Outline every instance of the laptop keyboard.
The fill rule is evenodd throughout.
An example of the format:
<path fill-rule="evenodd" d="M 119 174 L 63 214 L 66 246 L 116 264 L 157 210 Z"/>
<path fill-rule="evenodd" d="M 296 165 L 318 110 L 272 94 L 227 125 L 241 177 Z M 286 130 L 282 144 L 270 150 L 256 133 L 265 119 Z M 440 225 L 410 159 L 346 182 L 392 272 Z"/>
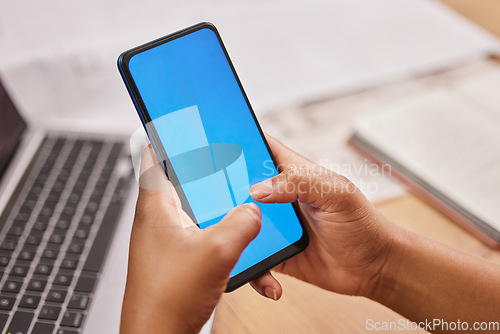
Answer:
<path fill-rule="evenodd" d="M 65 334 L 80 333 L 93 296 L 113 233 L 122 210 L 133 175 L 130 160 L 122 142 L 56 137 L 46 137 L 36 156 L 0 220 L 1 233 L 0 242 L 0 329 L 2 333 Z"/>

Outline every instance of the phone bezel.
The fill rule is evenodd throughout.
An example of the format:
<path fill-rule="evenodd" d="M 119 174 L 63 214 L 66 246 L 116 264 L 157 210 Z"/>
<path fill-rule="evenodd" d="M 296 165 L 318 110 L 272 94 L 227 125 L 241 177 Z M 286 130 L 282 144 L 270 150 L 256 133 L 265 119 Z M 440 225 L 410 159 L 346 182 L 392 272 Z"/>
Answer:
<path fill-rule="evenodd" d="M 197 31 L 203 29 L 211 29 L 216 35 L 230 67 L 242 93 L 252 116 L 277 171 L 280 167 L 278 166 L 259 123 L 226 49 L 219 32 L 213 24 L 208 22 L 202 22 L 123 52 L 118 59 L 118 67 L 121 75 L 152 145 L 157 154 L 164 163 L 163 167 L 170 180 L 175 184 L 179 184 L 178 180 L 172 167 L 154 126 L 152 126 L 151 118 L 139 93 L 129 69 L 129 62 L 133 56 L 140 53 Z M 275 266 L 302 251 L 307 247 L 309 240 L 305 227 L 304 218 L 301 213 L 297 202 L 293 202 L 292 205 L 302 228 L 302 235 L 299 240 L 238 274 L 230 278 L 226 291 L 229 292 L 260 276 Z M 176 187 L 182 200 L 187 202 L 181 187 Z M 189 207 L 187 214 L 194 218 L 191 208 Z"/>

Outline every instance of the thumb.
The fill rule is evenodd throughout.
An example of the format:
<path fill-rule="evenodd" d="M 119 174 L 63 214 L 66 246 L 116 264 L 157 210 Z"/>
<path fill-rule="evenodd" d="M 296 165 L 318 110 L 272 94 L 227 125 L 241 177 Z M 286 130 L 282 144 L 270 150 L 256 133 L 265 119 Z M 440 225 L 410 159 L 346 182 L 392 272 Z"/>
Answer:
<path fill-rule="evenodd" d="M 325 210 L 329 209 L 329 205 L 345 198 L 346 194 L 356 197 L 360 195 L 360 191 L 346 178 L 329 170 L 319 166 L 310 166 L 302 168 L 293 166 L 286 169 L 278 175 L 252 186 L 250 190 L 250 194 L 253 199 L 260 202 L 269 203 L 289 203 L 298 200 L 302 202 Z"/>
<path fill-rule="evenodd" d="M 220 222 L 205 229 L 208 238 L 212 243 L 226 258 L 230 262 L 234 265 L 247 245 L 258 235 L 261 227 L 261 211 L 255 203 L 248 203 L 239 206 L 230 211 Z"/>
<path fill-rule="evenodd" d="M 181 228 L 195 226 L 191 220 L 183 210 L 181 203 L 174 186 L 168 179 L 157 158 L 151 146 L 149 145 L 143 149 L 141 157 L 141 164 L 138 182 L 139 184 L 139 194 L 136 206 L 136 219 L 134 224 L 161 226 L 170 225 Z M 163 219 L 159 219 L 162 214 Z"/>
<path fill-rule="evenodd" d="M 141 163 L 138 181 L 139 185 L 139 198 L 150 196 L 155 197 L 158 202 L 165 202 L 181 208 L 181 203 L 174 187 L 167 177 L 157 158 L 155 152 L 150 144 L 143 149 L 141 156 Z"/>

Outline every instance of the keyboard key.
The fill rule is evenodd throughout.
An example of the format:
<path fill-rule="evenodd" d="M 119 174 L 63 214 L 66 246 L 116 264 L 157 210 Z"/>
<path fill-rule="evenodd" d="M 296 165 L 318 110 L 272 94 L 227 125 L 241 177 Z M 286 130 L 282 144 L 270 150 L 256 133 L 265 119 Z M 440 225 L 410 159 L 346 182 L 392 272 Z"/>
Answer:
<path fill-rule="evenodd" d="M 58 200 L 59 201 L 61 193 L 56 191 L 51 191 L 46 198 L 45 203 L 45 205 L 51 205 L 57 204 Z"/>
<path fill-rule="evenodd" d="M 57 331 L 57 334 L 79 334 L 79 332 L 77 330 L 63 329 L 62 328 Z"/>
<path fill-rule="evenodd" d="M 41 210 L 38 217 L 41 218 L 41 221 L 47 221 L 52 217 L 53 213 L 53 208 L 46 206 L 41 209 Z M 54 189 L 57 185 L 60 182 L 56 182 L 53 188 Z M 64 184 L 61 186 L 64 187 Z"/>
<path fill-rule="evenodd" d="M 92 225 L 94 221 L 95 215 L 91 214 L 85 214 L 81 219 L 79 224 L 82 226 L 90 226 Z"/>
<path fill-rule="evenodd" d="M 83 313 L 78 312 L 66 311 L 64 315 L 61 322 L 61 326 L 71 327 L 78 328 L 80 327 L 83 321 L 83 317 L 84 317 Z"/>
<path fill-rule="evenodd" d="M 61 181 L 66 182 L 69 178 L 70 174 L 70 170 L 68 169 L 62 169 L 58 172 L 57 181 Z"/>
<path fill-rule="evenodd" d="M 32 245 L 36 246 L 40 245 L 41 240 L 42 240 L 41 236 L 31 235 L 29 235 L 26 240 L 25 243 L 28 245 Z"/>
<path fill-rule="evenodd" d="M 56 181 L 53 186 L 51 190 L 57 192 L 55 193 L 62 192 L 65 187 L 65 182 L 60 181 Z"/>
<path fill-rule="evenodd" d="M 62 213 L 59 218 L 59 221 L 61 221 L 65 223 L 66 224 L 71 225 L 71 223 L 73 219 L 73 215 L 70 215 Z M 70 196 L 76 195 L 78 194 L 73 194 Z M 80 196 L 79 194 L 78 196 Z"/>
<path fill-rule="evenodd" d="M 99 183 L 100 181 L 99 179 L 95 186 L 96 187 L 93 191 L 90 198 L 92 200 L 101 200 L 104 194 L 104 192 L 108 182 L 108 180 L 107 179 L 105 183 Z M 88 215 L 90 216 L 92 215 L 89 211 Z"/>
<path fill-rule="evenodd" d="M 58 317 L 61 310 L 61 307 L 49 305 L 44 305 L 40 311 L 39 318 L 40 319 L 53 320 L 57 320 Z"/>
<path fill-rule="evenodd" d="M 75 161 L 77 157 L 78 156 L 74 156 L 70 155 L 62 167 L 62 169 L 69 170 L 67 171 L 72 171 L 75 166 Z"/>
<path fill-rule="evenodd" d="M 14 219 L 14 224 L 22 224 L 26 223 L 29 219 L 30 215 L 30 213 L 24 212 L 19 212 Z"/>
<path fill-rule="evenodd" d="M 39 171 L 44 172 L 49 172 L 53 169 L 55 164 L 55 160 L 59 158 L 58 155 L 59 154 L 52 154 L 52 153 L 47 156 L 47 159 L 44 164 L 41 170 Z"/>
<path fill-rule="evenodd" d="M 63 303 L 66 297 L 68 291 L 52 289 L 54 290 L 50 290 L 46 298 L 46 301 L 48 301 L 56 303 Z"/>
<path fill-rule="evenodd" d="M 3 310 L 11 310 L 16 299 L 14 298 L 16 297 L 4 296 L 0 296 L 0 309 Z"/>
<path fill-rule="evenodd" d="M 90 301 L 90 297 L 83 295 L 73 295 L 70 300 L 68 304 L 68 308 L 75 309 L 85 310 L 87 308 Z"/>
<path fill-rule="evenodd" d="M 37 322 L 34 326 L 32 331 L 31 334 L 49 334 L 53 333 L 55 326 L 56 325 L 48 323 Z"/>
<path fill-rule="evenodd" d="M 31 188 L 28 193 L 25 199 L 28 200 L 32 200 L 36 201 L 38 200 L 38 196 L 32 193 L 31 190 L 33 188 Z"/>
<path fill-rule="evenodd" d="M 70 259 L 64 259 L 62 263 L 61 264 L 61 268 L 71 270 L 77 269 L 76 268 L 78 264 L 78 260 Z"/>
<path fill-rule="evenodd" d="M 118 182 L 115 188 L 111 202 L 112 203 L 118 203 L 124 200 L 127 195 L 127 191 L 129 183 L 128 181 L 130 181 L 125 177 L 121 177 Z"/>
<path fill-rule="evenodd" d="M 91 199 L 87 204 L 85 211 L 91 213 L 96 213 L 99 207 L 99 202 L 101 201 Z"/>
<path fill-rule="evenodd" d="M 27 261 L 32 261 L 36 253 L 35 251 L 23 250 L 18 256 L 19 259 Z"/>
<path fill-rule="evenodd" d="M 92 212 L 96 212 L 98 209 L 100 204 L 100 200 L 95 200 L 91 199 L 87 204 L 86 209 L 86 211 Z"/>
<path fill-rule="evenodd" d="M 0 257 L 0 267 L 4 267 L 7 266 L 10 261 L 10 256 L 3 255 L 1 256 Z"/>
<path fill-rule="evenodd" d="M 34 314 L 31 312 L 21 311 L 17 311 L 14 315 L 8 327 L 7 333 L 23 334 L 27 334 L 33 318 Z"/>
<path fill-rule="evenodd" d="M 81 195 L 77 193 L 71 193 L 71 194 L 68 198 L 67 202 L 68 204 L 77 205 L 79 204 L 81 197 Z"/>
<path fill-rule="evenodd" d="M 96 213 L 95 211 L 91 211 L 87 209 L 86 208 L 83 214 L 85 216 L 94 216 L 94 220 L 95 219 Z M 102 196 L 97 199 L 97 200 L 101 200 L 102 198 Z"/>
<path fill-rule="evenodd" d="M 50 275 L 51 272 L 53 267 L 52 265 L 41 263 L 40 263 L 36 266 L 35 270 L 35 274 L 42 275 Z"/>
<path fill-rule="evenodd" d="M 26 289 L 30 291 L 32 291 L 43 292 L 47 284 L 47 281 L 43 279 L 41 279 L 33 278 L 29 283 Z"/>
<path fill-rule="evenodd" d="M 88 271 L 92 271 L 96 272 L 100 271 L 106 255 L 107 251 L 113 232 L 118 220 L 122 210 L 122 205 L 112 205 L 108 207 L 108 208 L 104 216 L 100 227 L 91 249 L 88 255 L 87 260 L 84 266 L 83 270 Z"/>
<path fill-rule="evenodd" d="M 44 182 L 48 179 L 50 174 L 50 170 L 41 170 L 37 176 L 37 180 L 42 180 L 40 181 Z"/>
<path fill-rule="evenodd" d="M 36 196 L 40 195 L 40 193 L 41 193 L 43 189 L 43 185 L 39 184 L 38 185 L 34 185 L 31 189 L 31 193 Z"/>
<path fill-rule="evenodd" d="M 22 282 L 17 281 L 9 279 L 4 284 L 2 290 L 2 292 L 17 293 L 18 293 L 22 285 Z"/>
<path fill-rule="evenodd" d="M 80 239 L 85 239 L 87 238 L 89 233 L 87 229 L 80 228 L 75 231 L 74 237 Z"/>
<path fill-rule="evenodd" d="M 48 178 L 50 173 L 45 171 L 43 171 L 37 175 L 36 180 L 38 182 L 41 184 L 45 184 Z"/>
<path fill-rule="evenodd" d="M 0 331 L 2 331 L 3 330 L 6 323 L 9 315 L 5 313 L 0 313 Z"/>
<path fill-rule="evenodd" d="M 73 277 L 71 276 L 72 275 L 59 273 L 55 278 L 53 285 L 69 286 L 71 283 Z"/>
<path fill-rule="evenodd" d="M 68 229 L 70 225 L 70 221 L 65 220 L 61 219 L 59 219 L 56 224 L 56 228 L 61 229 Z"/>
<path fill-rule="evenodd" d="M 17 246 L 16 242 L 11 241 L 7 240 L 5 240 L 0 246 L 0 250 L 11 251 L 15 250 L 16 246 Z"/>
<path fill-rule="evenodd" d="M 105 166 L 111 168 L 113 168 L 120 154 L 121 150 L 123 146 L 123 143 L 117 142 L 113 145 L 113 146 L 110 153 L 109 153 Z"/>
<path fill-rule="evenodd" d="M 74 142 L 73 145 L 73 146 L 68 157 L 68 160 L 71 160 L 72 158 L 73 162 L 80 153 L 81 149 L 86 141 L 87 140 L 81 139 L 77 139 L 75 140 L 71 140 Z"/>
<path fill-rule="evenodd" d="M 28 294 L 23 296 L 20 302 L 19 307 L 27 308 L 31 309 L 35 309 L 37 308 L 40 301 L 41 297 L 36 295 L 28 295 Z"/>
<path fill-rule="evenodd" d="M 71 244 L 70 244 L 67 250 L 68 253 L 77 254 L 81 254 L 83 250 L 83 245 L 81 244 L 73 243 Z"/>
<path fill-rule="evenodd" d="M 30 190 L 30 195 L 33 195 L 37 197 L 41 194 L 42 190 L 43 192 L 44 183 L 37 180 L 34 180 L 32 187 Z"/>
<path fill-rule="evenodd" d="M 42 255 L 42 258 L 49 259 L 56 259 L 58 255 L 58 252 L 52 249 L 45 249 Z"/>
<path fill-rule="evenodd" d="M 92 148 L 90 153 L 88 154 L 90 155 L 97 156 L 104 144 L 103 142 L 99 140 L 94 140 L 88 139 L 84 142 Z"/>
<path fill-rule="evenodd" d="M 49 239 L 49 243 L 56 244 L 62 244 L 64 242 L 65 236 L 64 234 L 54 233 L 56 234 L 52 234 Z"/>
<path fill-rule="evenodd" d="M 10 231 L 12 231 L 15 235 L 15 228 L 20 228 L 24 230 L 26 227 L 27 223 L 26 222 L 22 222 L 14 221 L 13 222 L 9 230 Z M 27 212 L 28 212 L 29 215 L 31 215 L 31 210 L 23 210 Z"/>
<path fill-rule="evenodd" d="M 34 199 L 30 198 L 26 198 L 22 205 L 23 206 L 22 210 L 25 211 L 32 211 L 36 205 L 37 201 Z"/>
<path fill-rule="evenodd" d="M 20 226 L 13 226 L 9 229 L 8 234 L 8 235 L 19 236 L 21 236 L 22 235 L 24 231 L 24 227 Z"/>
<path fill-rule="evenodd" d="M 11 269 L 10 275 L 11 274 L 12 276 L 25 277 L 28 271 L 29 271 L 29 267 L 26 266 L 16 265 Z"/>
<path fill-rule="evenodd" d="M 89 293 L 93 292 L 95 285 L 96 281 L 96 277 L 91 277 L 81 276 L 78 281 L 75 287 L 75 292 L 84 292 Z"/>
<path fill-rule="evenodd" d="M 40 231 L 44 231 L 46 230 L 48 226 L 48 222 L 38 221 L 36 221 L 33 226 L 33 230 Z"/>
<path fill-rule="evenodd" d="M 59 153 L 67 140 L 66 138 L 56 138 L 58 139 L 53 138 L 49 138 L 46 140 L 50 143 L 51 141 L 53 144 L 51 151 L 51 154 L 55 154 L 54 158 L 55 157 L 59 155 Z"/>
<path fill-rule="evenodd" d="M 19 242 L 20 236 L 11 235 L 7 235 L 5 238 L 4 242 L 13 242 L 16 246 Z"/>
<path fill-rule="evenodd" d="M 92 172 L 95 165 L 95 161 L 89 159 L 89 160 L 86 161 L 81 172 L 79 176 L 79 180 L 80 180 L 83 182 L 87 180 L 89 176 Z"/>
<path fill-rule="evenodd" d="M 70 216 L 73 216 L 75 214 L 76 208 L 73 206 L 67 206 L 63 208 L 63 214 Z M 82 189 L 85 189 L 86 185 L 87 184 L 83 184 Z"/>

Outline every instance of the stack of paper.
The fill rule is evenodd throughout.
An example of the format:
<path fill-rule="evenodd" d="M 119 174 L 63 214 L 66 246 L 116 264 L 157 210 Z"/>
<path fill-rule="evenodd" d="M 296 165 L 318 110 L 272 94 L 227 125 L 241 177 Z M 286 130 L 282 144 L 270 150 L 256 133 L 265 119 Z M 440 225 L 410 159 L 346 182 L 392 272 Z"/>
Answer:
<path fill-rule="evenodd" d="M 346 1 L 336 0 L 204 1 L 200 0 L 178 1 L 93 0 L 74 2 L 63 0 L 48 0 L 38 4 L 28 0 L 8 1 L 0 13 L 0 69 L 23 111 L 38 118 L 54 115 L 58 118 L 67 117 L 81 121 L 99 119 L 112 122 L 119 115 L 125 124 L 135 125 L 135 115 L 116 70 L 116 57 L 123 50 L 203 20 L 211 21 L 218 26 L 256 113 L 279 109 L 319 98 L 361 89 L 453 66 L 479 58 L 498 49 L 498 41 L 437 2 L 430 0 L 358 0 Z"/>

